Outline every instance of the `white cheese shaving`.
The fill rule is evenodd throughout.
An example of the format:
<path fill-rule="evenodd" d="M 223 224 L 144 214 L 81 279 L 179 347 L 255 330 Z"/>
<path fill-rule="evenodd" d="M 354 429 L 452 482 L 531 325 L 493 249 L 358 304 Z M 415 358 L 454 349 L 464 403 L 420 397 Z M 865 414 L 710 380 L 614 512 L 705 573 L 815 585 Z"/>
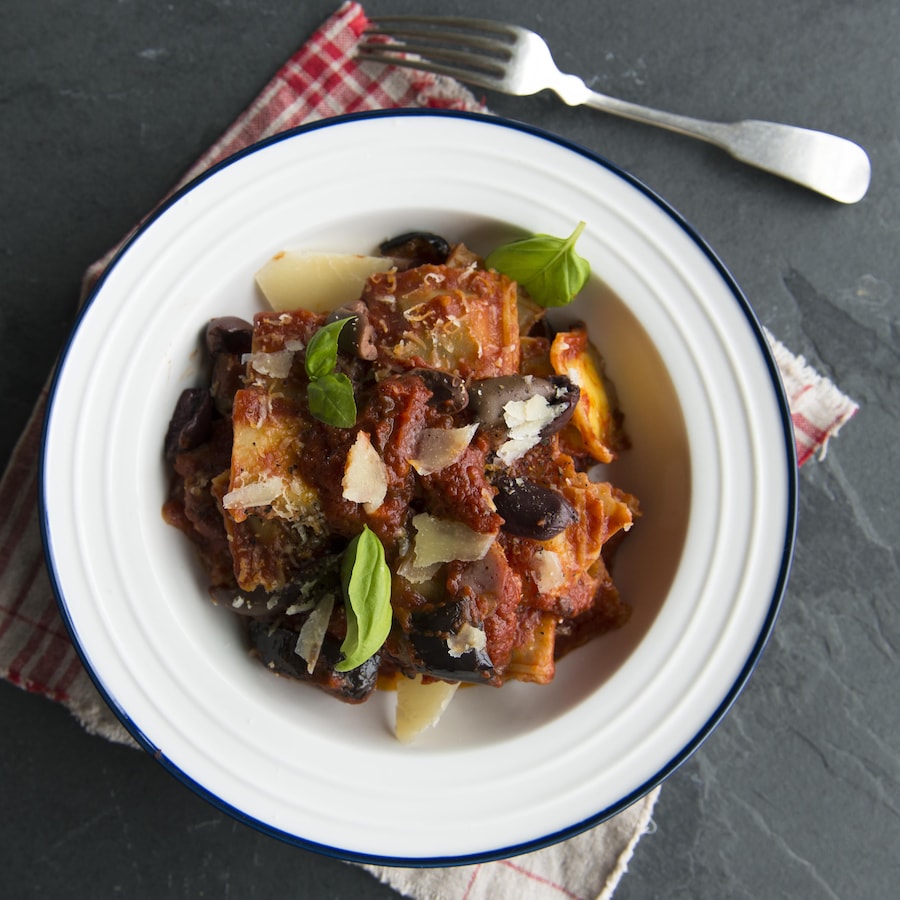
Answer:
<path fill-rule="evenodd" d="M 285 611 L 286 616 L 293 616 L 308 611 L 314 607 L 317 601 L 314 599 L 308 599 L 297 603 L 291 604 Z"/>
<path fill-rule="evenodd" d="M 418 566 L 415 561 L 414 555 L 411 551 L 401 559 L 397 569 L 398 574 L 413 584 L 421 584 L 432 580 L 439 570 L 442 563 L 438 562 L 427 566 Z"/>
<path fill-rule="evenodd" d="M 259 351 L 242 355 L 242 362 L 247 363 L 259 374 L 281 379 L 287 378 L 290 373 L 295 353 L 291 350 L 285 349 L 280 351 L 270 352 Z"/>
<path fill-rule="evenodd" d="M 387 470 L 385 464 L 372 444 L 369 434 L 360 430 L 347 456 L 342 483 L 342 495 L 345 500 L 363 504 L 366 512 L 371 513 L 377 510 L 383 503 L 387 489 Z"/>
<path fill-rule="evenodd" d="M 264 480 L 251 483 L 238 487 L 224 495 L 222 503 L 225 509 L 248 508 L 269 505 L 284 493 L 284 482 L 280 476 L 273 476 Z"/>
<path fill-rule="evenodd" d="M 307 673 L 312 674 L 320 654 L 329 621 L 332 613 L 334 602 L 334 593 L 329 593 L 322 598 L 301 627 L 295 647 L 295 653 L 307 662 Z"/>
<path fill-rule="evenodd" d="M 448 652 L 451 657 L 458 658 L 470 650 L 482 650 L 486 645 L 486 632 L 466 622 L 455 635 L 451 634 L 447 639 Z"/>
<path fill-rule="evenodd" d="M 408 461 L 419 475 L 426 476 L 437 472 L 457 462 L 466 451 L 479 425 L 475 423 L 468 426 L 447 429 L 427 428 L 423 430 L 417 449 L 417 458 Z"/>
<path fill-rule="evenodd" d="M 559 554 L 553 550 L 540 549 L 533 557 L 532 573 L 539 591 L 543 594 L 551 593 L 561 587 L 565 582 L 565 576 Z"/>
<path fill-rule="evenodd" d="M 416 535 L 413 545 L 413 563 L 416 568 L 425 568 L 436 564 L 456 561 L 471 561 L 483 558 L 496 538 L 496 533 L 477 533 L 461 522 L 434 517 L 426 513 L 422 513 L 411 519 Z"/>
<path fill-rule="evenodd" d="M 508 433 L 508 440 L 498 449 L 497 454 L 501 461 L 508 465 L 517 460 L 540 441 L 541 432 L 562 410 L 553 408 L 542 395 L 536 394 L 523 401 L 509 401 L 503 406 L 504 419 Z"/>

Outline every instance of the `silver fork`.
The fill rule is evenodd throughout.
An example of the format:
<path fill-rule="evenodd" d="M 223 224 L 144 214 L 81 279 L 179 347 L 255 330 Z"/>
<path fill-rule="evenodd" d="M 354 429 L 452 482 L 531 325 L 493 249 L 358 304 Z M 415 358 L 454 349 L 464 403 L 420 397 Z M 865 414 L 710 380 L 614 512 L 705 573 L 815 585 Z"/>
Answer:
<path fill-rule="evenodd" d="M 451 17 L 384 16 L 370 22 L 357 49 L 363 59 L 446 75 L 486 89 L 514 95 L 528 95 L 551 88 L 568 105 L 582 105 L 697 138 L 718 146 L 736 159 L 789 180 L 841 202 L 854 204 L 866 194 L 871 176 L 870 160 L 861 146 L 845 138 L 805 128 L 757 120 L 746 120 L 733 123 L 711 122 L 652 109 L 590 90 L 580 77 L 560 72 L 545 41 L 537 34 L 522 27 L 487 20 Z"/>

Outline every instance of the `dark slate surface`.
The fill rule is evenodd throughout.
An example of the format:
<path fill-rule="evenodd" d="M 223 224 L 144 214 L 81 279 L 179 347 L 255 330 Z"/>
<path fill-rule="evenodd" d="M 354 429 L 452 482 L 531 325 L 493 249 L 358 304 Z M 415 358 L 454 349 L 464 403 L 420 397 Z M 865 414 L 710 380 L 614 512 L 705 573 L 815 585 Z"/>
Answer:
<path fill-rule="evenodd" d="M 893 0 L 844 3 L 819 0 L 665 3 L 643 0 L 621 3 L 461 0 L 441 5 L 382 0 L 369 13 L 427 11 L 490 16 L 532 26 L 549 38 L 560 63 L 607 93 L 710 119 L 768 118 L 846 134 L 869 149 L 875 170 L 866 200 L 844 207 L 742 166 L 704 145 L 584 109 L 568 109 L 549 94 L 523 99 L 487 96 L 494 110 L 557 132 L 611 158 L 659 191 L 708 239 L 739 280 L 764 324 L 857 399 L 862 409 L 821 460 L 802 470 L 798 549 L 784 610 L 761 664 L 724 724 L 664 786 L 652 833 L 643 839 L 616 898 L 888 898 L 900 880 L 900 729 L 898 725 L 900 470 L 898 363 L 900 359 L 900 10 Z M 74 317 L 81 273 L 147 211 L 254 96 L 281 63 L 334 8 L 334 3 L 279 0 L 6 0 L 0 28 L 0 395 L 5 403 L 0 458 L 4 464 Z M 354 866 L 308 854 L 252 832 L 194 796 L 143 754 L 88 736 L 60 706 L 0 683 L 0 895 L 7 897 L 233 897 L 386 898 L 396 895 Z"/>

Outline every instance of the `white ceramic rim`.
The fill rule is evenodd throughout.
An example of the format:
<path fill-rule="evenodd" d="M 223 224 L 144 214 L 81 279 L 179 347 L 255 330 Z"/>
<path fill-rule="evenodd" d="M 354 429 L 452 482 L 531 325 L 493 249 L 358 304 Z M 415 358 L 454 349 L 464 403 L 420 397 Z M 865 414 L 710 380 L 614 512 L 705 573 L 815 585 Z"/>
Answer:
<path fill-rule="evenodd" d="M 120 251 L 87 302 L 57 369 L 48 407 L 41 466 L 42 525 L 50 574 L 64 619 L 82 660 L 101 693 L 132 735 L 166 768 L 213 804 L 263 831 L 308 849 L 356 861 L 422 866 L 470 863 L 510 856 L 567 838 L 616 814 L 657 785 L 700 746 L 740 693 L 771 633 L 787 581 L 796 521 L 796 461 L 789 407 L 763 331 L 735 281 L 703 239 L 663 200 L 631 175 L 583 148 L 527 125 L 468 113 L 407 110 L 353 115 L 313 123 L 249 148 L 202 175 L 155 212 Z M 141 453 L 141 441 L 155 440 L 94 371 L 120 372 L 125 393 L 155 375 L 176 382 L 186 374 L 170 370 L 187 356 L 177 345 L 161 371 L 129 370 L 130 347 L 158 340 L 155 305 L 136 305 L 126 318 L 116 306 L 121 287 L 152 283 L 172 316 L 186 307 L 167 264 L 202 222 L 212 222 L 223 199 L 231 209 L 259 192 L 276 197 L 272 179 L 309 159 L 331 176 L 350 160 L 367 170 L 359 148 L 386 166 L 360 203 L 372 223 L 383 205 L 397 207 L 397 186 L 406 178 L 421 186 L 428 164 L 387 156 L 384 147 L 401 136 L 403 147 L 460 159 L 460 169 L 478 185 L 481 166 L 502 181 L 510 153 L 522 178 L 555 185 L 560 193 L 543 201 L 517 196 L 517 179 L 483 188 L 508 204 L 502 215 L 528 229 L 528 207 L 537 203 L 546 219 L 565 221 L 572 205 L 612 215 L 595 196 L 594 181 L 616 196 L 618 224 L 652 256 L 637 274 L 622 265 L 620 293 L 632 279 L 672 278 L 674 295 L 684 291 L 687 302 L 640 321 L 657 342 L 674 335 L 695 357 L 676 386 L 688 420 L 696 414 L 709 432 L 695 439 L 709 443 L 701 455 L 714 471 L 691 470 L 692 506 L 731 503 L 747 507 L 740 522 L 725 517 L 712 529 L 692 531 L 671 592 L 697 591 L 698 608 L 675 602 L 662 608 L 651 626 L 655 633 L 706 635 L 709 646 L 673 644 L 658 656 L 657 686 L 690 665 L 691 677 L 650 716 L 628 689 L 629 672 L 639 666 L 643 646 L 621 663 L 600 692 L 587 693 L 551 724 L 513 737 L 498 749 L 429 750 L 404 762 L 414 778 L 450 768 L 481 772 L 472 801 L 476 820 L 465 825 L 455 805 L 466 783 L 427 784 L 418 799 L 397 795 L 397 821 L 370 819 L 364 807 L 386 803 L 385 789 L 364 779 L 353 782 L 361 810 L 329 813 L 335 796 L 346 800 L 346 771 L 273 769 L 261 779 L 248 763 L 266 751 L 249 733 L 256 720 L 226 726 L 217 711 L 193 699 L 216 695 L 218 671 L 192 670 L 190 685 L 182 684 L 164 656 L 159 615 L 130 599 L 134 550 L 122 509 L 152 507 L 158 485 L 137 483 L 128 452 Z M 634 740 L 618 748 L 627 759 L 575 784 L 553 784 L 561 770 L 582 763 L 594 744 L 616 745 L 618 730 L 604 726 L 601 711 Z M 331 735 L 303 733 L 304 748 L 348 767 L 361 757 Z M 181 729 L 186 720 L 200 735 L 233 730 L 235 760 L 210 759 L 204 742 Z M 395 779 L 401 769 L 392 752 L 379 745 L 365 750 L 366 764 L 382 765 Z M 736 597 L 734 609 L 718 610 L 702 595 L 709 580 Z M 287 786 L 310 791 L 309 808 L 271 792 L 276 774 Z M 145 541 L 148 555 L 169 543 L 143 522 L 131 537 Z M 176 622 L 175 643 L 194 647 L 190 627 L 205 620 L 202 614 Z M 207 254 L 241 253 L 239 226 L 232 241 L 226 234 Z M 443 804 L 460 817 L 444 826 L 421 822 Z M 434 205 L 454 205 L 452 176 L 446 190 L 436 185 Z M 169 721 L 168 706 L 176 696 L 191 718 Z M 241 672 L 233 687 L 255 691 L 257 674 Z M 589 258 L 597 252 L 590 223 L 579 247 Z M 729 554 L 744 541 L 740 567 L 729 572 Z M 84 434 L 103 414 L 108 435 Z M 619 689 L 614 702 L 601 708 L 595 695 Z M 531 803 L 490 806 L 533 791 Z M 727 429 L 707 427 L 736 408 Z M 116 435 L 116 453 L 102 458 L 109 434 Z M 123 615 L 114 595 L 119 591 L 131 606 Z M 248 280 L 260 260 L 252 259 L 241 270 Z M 167 404 L 173 387 L 165 397 L 152 394 L 148 403 Z M 522 770 L 500 762 L 515 753 Z M 765 485 L 766 501 L 747 499 Z M 263 732 L 273 710 L 260 710 Z M 263 690 L 284 693 L 282 680 Z M 698 630 L 697 617 L 715 622 Z M 553 729 L 565 729 L 563 745 Z"/>

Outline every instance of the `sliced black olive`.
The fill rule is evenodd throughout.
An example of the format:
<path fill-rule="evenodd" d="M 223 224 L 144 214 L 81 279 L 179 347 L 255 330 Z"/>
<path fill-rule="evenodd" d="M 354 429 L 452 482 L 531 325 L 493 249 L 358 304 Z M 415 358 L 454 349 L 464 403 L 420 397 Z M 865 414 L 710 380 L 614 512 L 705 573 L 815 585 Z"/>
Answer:
<path fill-rule="evenodd" d="M 414 231 L 402 234 L 394 238 L 384 241 L 379 248 L 380 255 L 393 258 L 398 268 L 405 269 L 427 264 L 436 265 L 441 265 L 445 263 L 450 252 L 450 245 L 443 237 L 429 232 L 419 231 Z"/>
<path fill-rule="evenodd" d="M 283 620 L 274 623 L 261 619 L 249 619 L 247 629 L 252 651 L 269 669 L 283 676 L 311 683 L 330 694 L 347 703 L 360 703 L 366 700 L 375 688 L 380 660 L 380 652 L 358 667 L 347 672 L 337 672 L 334 667 L 343 657 L 340 649 L 341 641 L 330 634 L 326 634 L 315 666 L 312 673 L 307 672 L 307 662 L 295 651 L 301 622 L 288 624 Z"/>
<path fill-rule="evenodd" d="M 544 395 L 554 410 L 554 420 L 542 430 L 542 436 L 546 437 L 559 431 L 569 422 L 580 399 L 580 388 L 565 375 L 554 375 L 546 379 L 550 386 L 550 391 Z"/>
<path fill-rule="evenodd" d="M 505 520 L 503 530 L 510 534 L 541 541 L 549 540 L 577 521 L 578 517 L 576 510 L 558 491 L 538 485 L 526 479 L 507 476 L 501 476 L 494 482 L 499 491 L 494 500 L 497 511 Z"/>
<path fill-rule="evenodd" d="M 238 317 L 227 316 L 212 319 L 207 326 L 205 337 L 207 350 L 214 356 L 224 352 L 240 355 L 251 351 L 253 327 L 250 323 Z"/>
<path fill-rule="evenodd" d="M 374 360 L 377 356 L 377 347 L 375 341 L 375 331 L 370 321 L 366 305 L 361 301 L 357 300 L 346 304 L 332 311 L 326 321 L 326 325 L 344 319 L 352 320 L 342 328 L 338 341 L 338 348 L 340 352 L 366 360 Z"/>
<path fill-rule="evenodd" d="M 490 657 L 486 650 L 470 639 L 478 634 L 483 634 L 483 626 L 474 601 L 467 599 L 458 599 L 417 609 L 409 618 L 406 635 L 411 649 L 412 665 L 419 672 L 447 680 L 480 683 L 489 682 L 496 674 Z"/>
<path fill-rule="evenodd" d="M 468 392 L 464 381 L 460 376 L 434 369 L 416 368 L 409 372 L 421 378 L 432 395 L 429 404 L 444 413 L 453 414 L 465 409 L 468 403 Z"/>
<path fill-rule="evenodd" d="M 210 439 L 213 409 L 213 400 L 208 390 L 204 388 L 188 388 L 183 391 L 179 397 L 169 423 L 164 443 L 164 450 L 167 461 L 173 461 L 179 453 L 194 449 Z"/>
<path fill-rule="evenodd" d="M 527 401 L 537 395 L 545 397 L 555 416 L 541 429 L 541 436 L 546 437 L 560 430 L 571 418 L 580 396 L 580 389 L 567 376 L 555 375 L 547 378 L 525 375 L 509 375 L 473 381 L 468 388 L 469 408 L 473 413 L 476 420 L 488 429 L 504 425 L 504 408 L 507 403 Z"/>

